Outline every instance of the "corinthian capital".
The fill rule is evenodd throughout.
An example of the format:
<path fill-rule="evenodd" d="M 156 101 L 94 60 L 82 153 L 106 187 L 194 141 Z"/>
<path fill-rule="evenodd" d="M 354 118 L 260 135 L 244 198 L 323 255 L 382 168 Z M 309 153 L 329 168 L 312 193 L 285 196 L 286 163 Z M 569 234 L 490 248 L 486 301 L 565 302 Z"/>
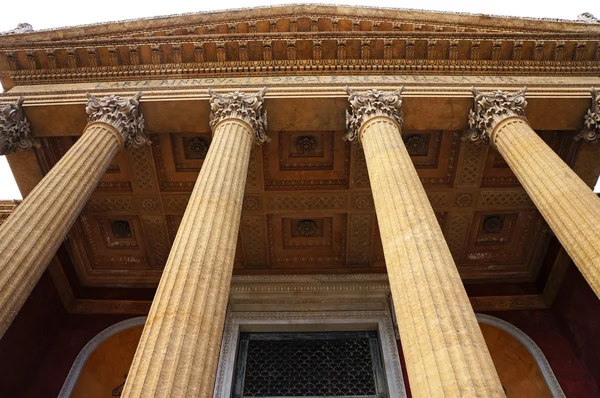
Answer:
<path fill-rule="evenodd" d="M 132 97 L 128 98 L 124 98 L 114 95 L 98 98 L 88 93 L 88 102 L 86 108 L 86 112 L 88 115 L 88 124 L 96 122 L 101 122 L 109 124 L 118 130 L 123 138 L 125 147 L 132 147 L 136 148 L 150 144 L 150 140 L 144 133 L 144 117 L 139 111 L 139 100 L 143 92 L 139 92 Z"/>
<path fill-rule="evenodd" d="M 25 99 L 21 97 L 14 103 L 0 104 L 0 155 L 5 155 L 10 153 L 14 153 L 17 149 L 21 149 L 25 150 L 29 149 L 33 146 L 39 146 L 39 143 L 31 135 L 31 131 L 29 122 L 24 116 L 22 110 L 22 105 Z"/>
<path fill-rule="evenodd" d="M 361 127 L 368 119 L 378 116 L 385 116 L 390 118 L 397 122 L 400 127 L 403 125 L 403 114 L 401 109 L 402 101 L 401 93 L 404 87 L 402 87 L 392 92 L 385 92 L 378 90 L 372 90 L 362 93 L 354 91 L 346 86 L 346 91 L 349 95 L 348 99 L 350 103 L 350 111 L 346 111 L 346 119 L 347 133 L 344 140 L 353 141 L 360 138 L 358 135 Z"/>
<path fill-rule="evenodd" d="M 211 110 L 210 115 L 210 125 L 212 130 L 223 120 L 233 118 L 242 120 L 250 125 L 254 134 L 254 139 L 257 144 L 261 144 L 270 140 L 266 133 L 267 123 L 267 117 L 266 110 L 263 109 L 264 95 L 267 91 L 267 87 L 263 87 L 258 93 L 252 94 L 247 94 L 243 92 L 234 92 L 226 94 L 218 94 L 209 88 Z"/>
<path fill-rule="evenodd" d="M 589 89 L 592 94 L 592 106 L 587 112 L 584 118 L 584 128 L 575 138 L 576 141 L 583 139 L 588 142 L 596 142 L 600 141 L 600 93 L 593 87 Z"/>
<path fill-rule="evenodd" d="M 525 112 L 524 110 L 527 105 L 525 95 L 527 88 L 525 87 L 514 94 L 498 90 L 490 94 L 483 94 L 473 87 L 471 89 L 474 96 L 474 106 L 469 115 L 469 125 L 470 129 L 468 133 L 471 140 L 476 141 L 481 140 L 489 145 L 491 134 L 498 123 L 502 120 L 509 117 L 517 116 L 525 119 Z"/>

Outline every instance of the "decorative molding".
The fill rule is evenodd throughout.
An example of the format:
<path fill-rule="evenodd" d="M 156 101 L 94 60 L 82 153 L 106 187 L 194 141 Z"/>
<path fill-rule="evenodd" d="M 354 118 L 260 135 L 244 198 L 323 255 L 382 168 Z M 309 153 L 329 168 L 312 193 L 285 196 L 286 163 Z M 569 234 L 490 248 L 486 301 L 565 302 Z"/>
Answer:
<path fill-rule="evenodd" d="M 250 327 L 254 330 L 267 331 L 297 331 L 300 326 L 305 331 L 365 330 L 365 328 L 379 331 L 383 366 L 386 371 L 386 383 L 390 397 L 406 398 L 406 393 L 402 370 L 399 359 L 397 343 L 389 311 L 385 310 L 377 311 L 326 311 L 292 312 L 229 312 L 225 324 L 213 398 L 223 398 L 230 397 L 234 374 L 235 359 L 239 338 L 240 328 Z"/>
<path fill-rule="evenodd" d="M 31 130 L 29 121 L 24 117 L 23 112 L 22 105 L 24 101 L 24 97 L 20 97 L 15 103 L 10 103 L 0 104 L 0 155 L 4 155 L 16 152 L 17 149 L 27 150 L 33 147 L 40 147 L 39 142 L 31 136 Z"/>
<path fill-rule="evenodd" d="M 270 140 L 266 133 L 267 127 L 267 113 L 263 108 L 264 96 L 267 91 L 267 87 L 263 87 L 257 94 L 248 94 L 236 91 L 228 94 L 218 94 L 209 88 L 208 92 L 210 96 L 210 105 L 211 109 L 210 116 L 210 124 L 212 131 L 221 121 L 231 118 L 237 118 L 249 124 L 253 131 L 254 139 L 257 144 L 261 144 Z"/>
<path fill-rule="evenodd" d="M 280 275 L 233 275 L 230 291 L 230 307 L 246 306 L 252 303 L 266 303 L 270 306 L 288 305 L 288 310 L 296 310 L 305 304 L 320 305 L 327 303 L 331 305 L 346 305 L 350 303 L 371 303 L 370 309 L 379 308 L 376 304 L 385 301 L 390 291 L 386 274 L 352 274 Z M 69 313 L 80 314 L 123 314 L 138 315 L 147 314 L 151 305 L 150 301 L 76 299 L 68 309 Z M 520 296 L 494 296 L 468 297 L 475 311 L 493 311 L 533 309 L 547 308 L 542 295 L 524 295 Z"/>
<path fill-rule="evenodd" d="M 139 111 L 139 100 L 143 93 L 139 92 L 132 97 L 128 98 L 124 98 L 114 95 L 98 98 L 89 93 L 87 94 L 88 100 L 86 108 L 86 112 L 88 115 L 88 125 L 97 122 L 101 122 L 109 124 L 115 128 L 120 133 L 123 138 L 125 147 L 130 147 L 137 148 L 150 144 L 149 138 L 143 133 L 144 127 L 144 117 Z"/>
<path fill-rule="evenodd" d="M 146 320 L 146 316 L 128 319 L 117 323 L 110 326 L 99 333 L 89 341 L 79 353 L 74 362 L 60 391 L 57 398 L 69 398 L 80 374 L 88 358 L 101 344 L 109 338 L 125 330 L 135 327 L 144 325 Z"/>
<path fill-rule="evenodd" d="M 584 118 L 584 127 L 580 133 L 575 136 L 575 140 L 578 141 L 582 139 L 588 142 L 596 142 L 600 141 L 600 94 L 594 87 L 590 87 L 590 91 L 592 95 L 592 106 L 587 112 Z"/>
<path fill-rule="evenodd" d="M 367 120 L 379 116 L 384 116 L 394 120 L 400 128 L 403 124 L 402 101 L 401 93 L 405 86 L 391 92 L 385 92 L 374 89 L 363 93 L 354 91 L 348 87 L 344 88 L 349 95 L 348 99 L 351 110 L 346 112 L 346 121 L 347 133 L 344 138 L 350 141 L 360 140 L 359 133 L 361 128 Z"/>
<path fill-rule="evenodd" d="M 489 325 L 504 331 L 506 332 L 518 340 L 529 352 L 535 360 L 551 393 L 553 398 L 566 398 L 566 397 L 553 371 L 544 354 L 537 344 L 526 334 L 521 330 L 515 326 L 503 320 L 493 316 L 477 313 L 476 317 L 479 323 Z"/>
<path fill-rule="evenodd" d="M 515 116 L 525 119 L 525 108 L 527 104 L 525 97 L 527 86 L 513 94 L 499 90 L 489 94 L 485 94 L 472 87 L 471 90 L 474 96 L 474 106 L 469 113 L 469 127 L 468 136 L 472 141 L 476 141 L 480 140 L 487 144 L 491 142 L 491 136 L 494 129 L 499 122 L 506 118 Z"/>

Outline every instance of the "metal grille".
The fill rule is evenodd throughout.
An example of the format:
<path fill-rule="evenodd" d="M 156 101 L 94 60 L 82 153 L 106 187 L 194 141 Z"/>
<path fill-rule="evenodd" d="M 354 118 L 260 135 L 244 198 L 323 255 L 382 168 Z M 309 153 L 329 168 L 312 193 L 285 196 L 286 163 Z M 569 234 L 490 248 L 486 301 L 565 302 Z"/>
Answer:
<path fill-rule="evenodd" d="M 381 368 L 379 350 L 376 332 L 345 332 L 341 333 L 245 333 L 241 335 L 234 397 L 386 397 Z"/>

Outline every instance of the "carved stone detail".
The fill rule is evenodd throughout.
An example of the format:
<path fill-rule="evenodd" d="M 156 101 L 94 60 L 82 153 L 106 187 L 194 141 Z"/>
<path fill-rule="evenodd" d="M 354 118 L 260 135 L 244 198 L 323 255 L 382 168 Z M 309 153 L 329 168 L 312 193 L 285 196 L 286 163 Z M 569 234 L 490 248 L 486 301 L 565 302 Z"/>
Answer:
<path fill-rule="evenodd" d="M 148 244 L 147 249 L 150 263 L 152 267 L 162 269 L 164 266 L 168 257 L 171 245 L 170 244 L 165 219 L 163 216 L 143 216 L 141 219 Z"/>
<path fill-rule="evenodd" d="M 139 111 L 139 100 L 143 92 L 139 92 L 130 98 L 124 98 L 114 95 L 98 98 L 89 93 L 87 94 L 88 100 L 86 111 L 88 115 L 88 125 L 97 122 L 101 122 L 109 124 L 118 130 L 124 140 L 125 147 L 132 147 L 137 148 L 150 144 L 150 140 L 144 133 L 144 117 Z"/>
<path fill-rule="evenodd" d="M 317 144 L 314 136 L 302 136 L 298 138 L 295 146 L 298 153 L 303 156 L 309 156 L 314 155 L 317 151 Z"/>
<path fill-rule="evenodd" d="M 474 107 L 469 114 L 469 125 L 470 129 L 468 132 L 469 138 L 474 141 L 481 140 L 489 145 L 491 138 L 491 134 L 497 124 L 504 119 L 509 117 L 516 116 L 525 119 L 525 108 L 527 104 L 525 97 L 526 87 L 513 94 L 499 90 L 489 94 L 483 94 L 473 87 L 471 89 L 474 95 Z"/>
<path fill-rule="evenodd" d="M 588 142 L 598 142 L 600 139 L 600 94 L 593 86 L 590 90 L 592 97 L 592 106 L 587 112 L 584 119 L 584 127 L 582 131 L 574 137 L 576 141 L 583 139 Z"/>
<path fill-rule="evenodd" d="M 472 193 L 461 193 L 456 196 L 455 202 L 455 206 L 460 207 L 467 207 L 471 206 L 473 200 L 473 196 Z"/>
<path fill-rule="evenodd" d="M 480 193 L 479 207 L 504 207 L 533 206 L 533 203 L 526 191 L 484 191 Z"/>
<path fill-rule="evenodd" d="M 487 216 L 483 219 L 482 229 L 482 233 L 487 234 L 500 234 L 503 229 L 505 221 L 505 215 L 491 215 Z"/>
<path fill-rule="evenodd" d="M 244 253 L 244 266 L 251 268 L 266 268 L 268 264 L 268 258 L 266 244 L 266 232 L 264 216 L 242 216 L 240 228 L 243 232 L 244 240 L 243 239 Z"/>
<path fill-rule="evenodd" d="M 369 267 L 370 263 L 370 254 L 372 241 L 373 225 L 373 214 L 352 214 L 349 218 L 350 221 L 348 253 L 347 264 L 351 267 Z"/>
<path fill-rule="evenodd" d="M 353 141 L 359 138 L 358 136 L 360 129 L 365 122 L 371 118 L 379 116 L 385 116 L 390 118 L 396 122 L 401 127 L 403 123 L 403 114 L 401 109 L 402 101 L 401 93 L 403 89 L 403 86 L 397 90 L 388 93 L 378 90 L 370 90 L 365 93 L 357 92 L 346 86 L 346 92 L 348 93 L 351 110 L 346 112 L 346 119 L 347 133 L 344 138 L 346 140 Z"/>
<path fill-rule="evenodd" d="M 275 195 L 269 196 L 267 202 L 268 206 L 268 210 L 274 211 L 285 210 L 342 210 L 346 208 L 346 196 L 342 194 L 332 194 L 328 195 L 324 194 L 308 194 L 280 195 Z"/>
<path fill-rule="evenodd" d="M 446 226 L 445 235 L 450 251 L 454 260 L 458 266 L 459 261 L 462 256 L 464 249 L 466 238 L 470 228 L 473 215 L 472 213 L 455 212 L 451 212 Z"/>
<path fill-rule="evenodd" d="M 205 159 L 208 152 L 208 145 L 203 138 L 199 137 L 183 137 L 184 149 L 184 155 L 186 159 Z"/>
<path fill-rule="evenodd" d="M 317 228 L 314 221 L 312 220 L 305 220 L 301 222 L 300 222 L 297 228 L 299 233 L 304 236 L 308 237 L 314 235 L 317 229 Z"/>
<path fill-rule="evenodd" d="M 257 211 L 261 209 L 261 202 L 260 197 L 256 196 L 246 196 L 244 199 L 242 207 L 243 211 Z"/>
<path fill-rule="evenodd" d="M 0 31 L 0 35 L 9 35 L 26 33 L 34 31 L 33 30 L 33 28 L 31 24 L 27 23 L 19 23 L 16 28 L 7 31 L 1 32 Z"/>
<path fill-rule="evenodd" d="M 21 97 L 14 103 L 0 104 L 0 155 L 4 155 L 15 152 L 18 149 L 28 150 L 33 146 L 39 147 L 38 141 L 31 136 L 30 122 L 24 116 L 22 110 L 22 105 L 25 99 Z"/>
<path fill-rule="evenodd" d="M 124 214 L 131 214 L 135 209 L 132 197 L 124 197 L 120 196 L 116 197 L 110 196 L 112 197 L 93 197 L 89 199 L 86 205 L 85 210 L 86 213 Z"/>
<path fill-rule="evenodd" d="M 235 118 L 240 119 L 249 124 L 253 128 L 255 143 L 260 144 L 270 141 L 266 133 L 267 123 L 267 117 L 266 110 L 263 109 L 264 98 L 267 88 L 263 87 L 257 94 L 248 94 L 238 91 L 226 94 L 219 94 L 210 89 L 208 91 L 211 97 L 210 100 L 211 111 L 210 116 L 210 124 L 213 130 L 220 121 L 230 118 Z"/>
<path fill-rule="evenodd" d="M 577 21 L 589 23 L 600 23 L 600 20 L 597 18 L 592 14 L 588 12 L 585 12 L 577 16 Z"/>
<path fill-rule="evenodd" d="M 405 137 L 404 142 L 407 150 L 410 156 L 427 156 L 429 147 L 429 135 L 425 134 L 413 134 Z"/>

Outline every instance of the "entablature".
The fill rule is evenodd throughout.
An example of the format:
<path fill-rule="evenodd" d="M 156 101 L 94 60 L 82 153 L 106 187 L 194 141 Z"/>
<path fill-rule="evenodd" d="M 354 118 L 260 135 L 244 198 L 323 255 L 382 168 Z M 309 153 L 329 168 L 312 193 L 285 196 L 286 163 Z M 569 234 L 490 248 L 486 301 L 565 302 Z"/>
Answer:
<path fill-rule="evenodd" d="M 467 129 L 468 113 L 473 103 L 471 87 L 475 86 L 482 91 L 506 90 L 511 91 L 527 86 L 529 106 L 527 116 L 534 129 L 555 130 L 580 130 L 583 126 L 584 115 L 589 108 L 591 99 L 589 87 L 600 86 L 600 77 L 475 76 L 413 75 L 374 75 L 314 76 L 299 76 L 229 77 L 192 79 L 140 80 L 23 86 L 17 86 L 0 96 L 1 103 L 15 101 L 21 96 L 25 97 L 24 114 L 31 123 L 34 136 L 80 135 L 87 121 L 85 112 L 86 92 L 99 96 L 114 94 L 129 96 L 139 91 L 145 92 L 140 105 L 145 118 L 147 131 L 154 134 L 188 132 L 192 131 L 209 132 L 209 121 L 208 87 L 218 92 L 239 91 L 255 91 L 265 86 L 269 88 L 265 105 L 269 115 L 269 130 L 344 130 L 347 104 L 346 86 L 359 90 L 377 89 L 389 91 L 405 86 L 403 94 L 404 100 L 405 128 L 418 130 L 437 129 Z"/>

